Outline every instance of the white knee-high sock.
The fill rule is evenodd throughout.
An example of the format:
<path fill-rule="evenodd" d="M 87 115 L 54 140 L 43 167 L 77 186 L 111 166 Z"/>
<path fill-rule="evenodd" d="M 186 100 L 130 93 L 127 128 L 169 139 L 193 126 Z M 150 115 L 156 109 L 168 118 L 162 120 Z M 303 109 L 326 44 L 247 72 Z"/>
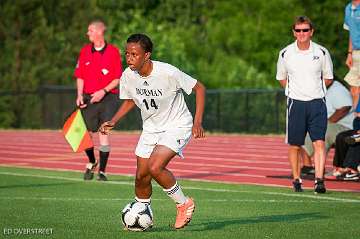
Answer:
<path fill-rule="evenodd" d="M 175 185 L 168 189 L 163 189 L 163 191 L 165 191 L 170 198 L 172 198 L 175 203 L 180 204 L 184 204 L 187 200 L 187 198 L 182 191 L 181 187 L 179 186 L 177 182 L 176 181 Z"/>
<path fill-rule="evenodd" d="M 148 204 L 151 204 L 151 197 L 147 199 L 141 199 L 135 196 L 135 201 Z"/>

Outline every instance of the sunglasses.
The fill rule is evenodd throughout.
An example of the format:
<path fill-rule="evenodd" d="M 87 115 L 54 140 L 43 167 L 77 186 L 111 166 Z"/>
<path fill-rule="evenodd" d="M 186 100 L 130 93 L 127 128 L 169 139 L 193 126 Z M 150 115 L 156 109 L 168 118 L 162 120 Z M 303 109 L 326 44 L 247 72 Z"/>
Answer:
<path fill-rule="evenodd" d="M 298 33 L 301 32 L 308 32 L 311 30 L 308 28 L 306 29 L 294 29 L 294 31 Z"/>

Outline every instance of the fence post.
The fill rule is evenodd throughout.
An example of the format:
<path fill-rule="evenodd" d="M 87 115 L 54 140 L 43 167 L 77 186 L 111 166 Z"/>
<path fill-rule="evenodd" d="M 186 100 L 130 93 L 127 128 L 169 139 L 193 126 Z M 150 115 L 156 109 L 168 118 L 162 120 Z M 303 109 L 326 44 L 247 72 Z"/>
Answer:
<path fill-rule="evenodd" d="M 220 91 L 218 92 L 217 109 L 216 117 L 217 121 L 217 130 L 220 130 L 221 128 L 221 93 Z"/>
<path fill-rule="evenodd" d="M 245 96 L 245 116 L 246 114 L 245 119 L 245 127 L 247 133 L 249 130 L 249 93 L 250 92 L 246 91 Z"/>
<path fill-rule="evenodd" d="M 40 100 L 41 108 L 41 117 L 42 115 L 41 119 L 43 127 L 45 125 L 46 127 L 46 116 L 45 97 L 46 89 L 45 91 L 44 86 L 41 85 L 40 87 L 39 85 L 38 92 Z"/>

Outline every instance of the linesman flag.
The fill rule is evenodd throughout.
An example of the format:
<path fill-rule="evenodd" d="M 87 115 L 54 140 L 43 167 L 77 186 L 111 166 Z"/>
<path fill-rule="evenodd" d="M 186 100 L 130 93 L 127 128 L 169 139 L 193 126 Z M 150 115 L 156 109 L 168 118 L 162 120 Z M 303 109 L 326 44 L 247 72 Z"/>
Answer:
<path fill-rule="evenodd" d="M 77 109 L 68 117 L 64 124 L 63 129 L 62 131 L 65 137 L 65 138 L 75 153 L 76 152 L 81 152 L 88 148 L 89 148 L 93 147 L 93 143 L 89 133 L 87 130 L 84 120 L 82 116 L 81 111 L 80 109 Z"/>

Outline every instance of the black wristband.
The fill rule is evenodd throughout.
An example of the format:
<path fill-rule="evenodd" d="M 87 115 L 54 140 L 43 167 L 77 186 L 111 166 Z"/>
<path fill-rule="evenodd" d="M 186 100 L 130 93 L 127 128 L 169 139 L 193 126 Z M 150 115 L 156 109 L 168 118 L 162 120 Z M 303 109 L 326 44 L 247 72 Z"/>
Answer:
<path fill-rule="evenodd" d="M 103 89 L 103 90 L 105 93 L 106 95 L 108 92 L 104 87 Z"/>

